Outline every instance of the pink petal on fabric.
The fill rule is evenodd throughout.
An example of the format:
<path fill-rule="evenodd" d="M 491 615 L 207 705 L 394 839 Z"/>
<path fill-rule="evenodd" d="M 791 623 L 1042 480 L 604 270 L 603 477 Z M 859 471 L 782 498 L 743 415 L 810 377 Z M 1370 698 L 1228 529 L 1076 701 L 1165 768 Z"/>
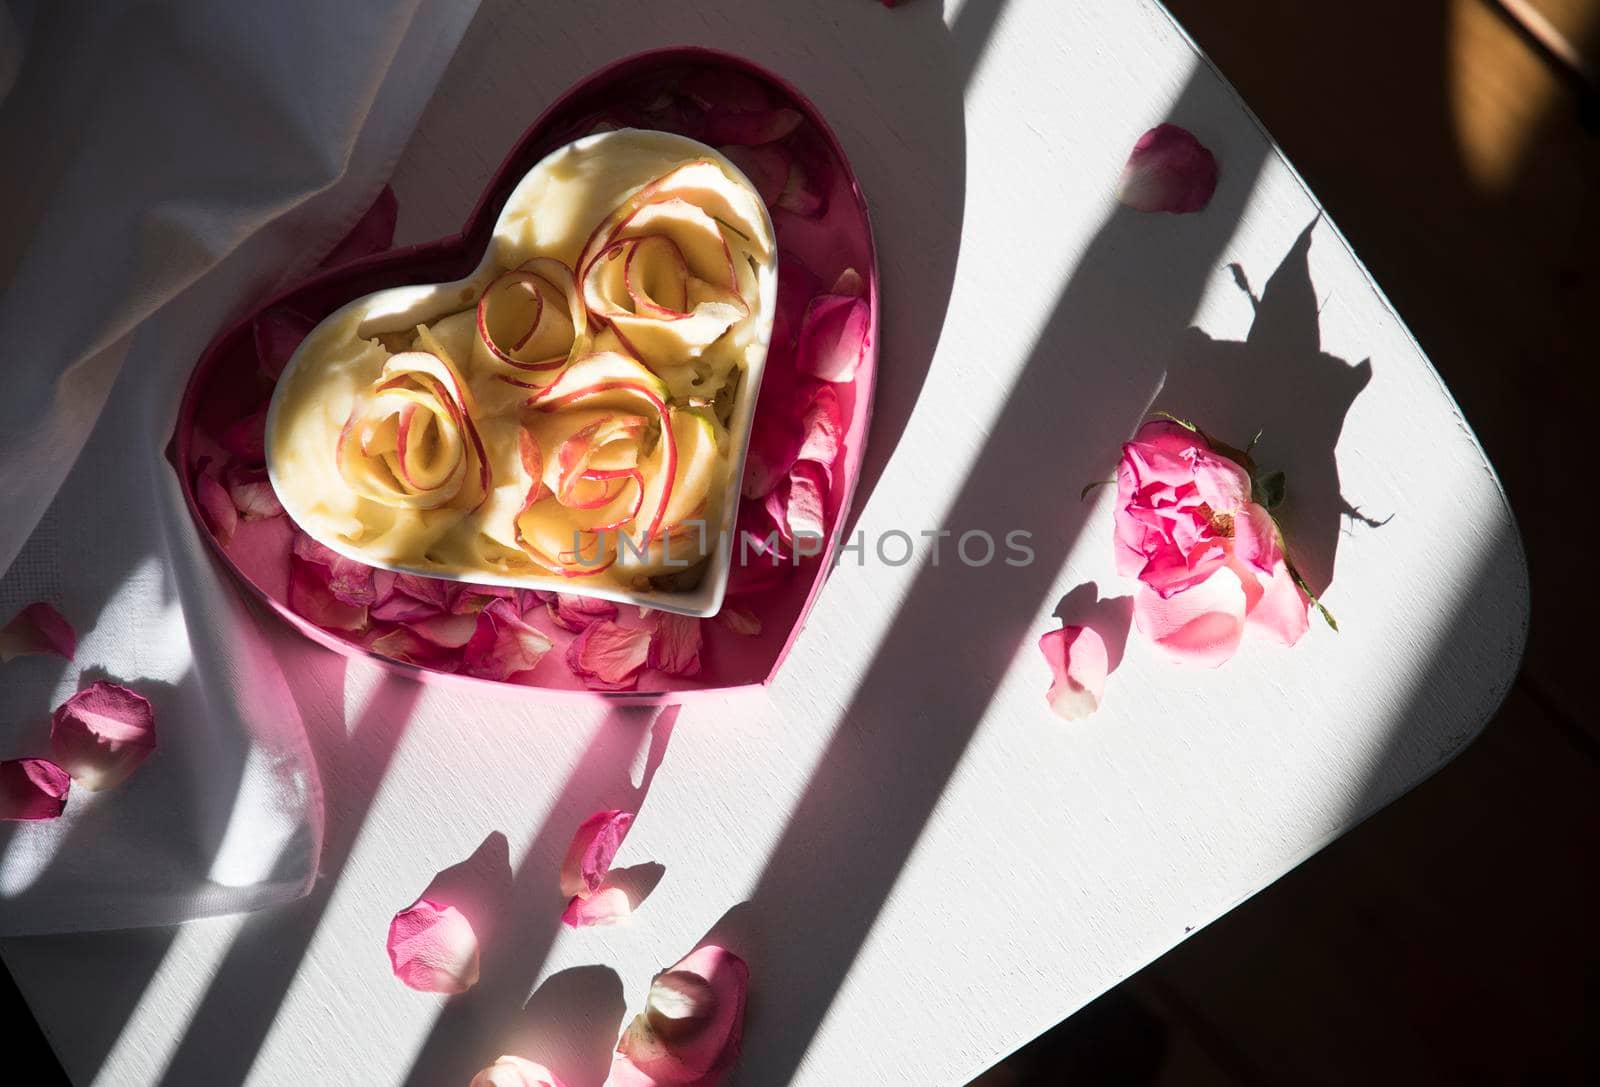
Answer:
<path fill-rule="evenodd" d="M 635 687 L 647 659 L 650 631 L 642 629 L 628 628 L 610 620 L 600 620 L 589 625 L 570 645 L 567 652 L 567 664 L 592 690 L 627 690 Z"/>
<path fill-rule="evenodd" d="M 76 647 L 76 633 L 69 621 L 53 606 L 45 602 L 36 602 L 23 607 L 0 631 L 0 663 L 5 663 L 24 655 L 56 654 L 69 660 L 73 657 Z"/>
<path fill-rule="evenodd" d="M 385 185 L 371 206 L 322 262 L 321 267 L 327 268 L 350 262 L 372 254 L 386 250 L 392 246 L 398 213 L 397 198 L 391 187 Z"/>
<path fill-rule="evenodd" d="M 1145 133 L 1136 143 L 1119 180 L 1117 197 L 1124 205 L 1141 212 L 1190 213 L 1200 211 L 1208 205 L 1217 186 L 1218 170 L 1215 156 L 1187 130 L 1177 125 L 1161 124 Z"/>
<path fill-rule="evenodd" d="M 287 600 L 289 608 L 312 623 L 332 630 L 353 631 L 365 630 L 368 623 L 368 610 L 366 606 L 349 604 L 337 598 L 328 588 L 328 568 L 291 555 Z"/>
<path fill-rule="evenodd" d="M 195 491 L 196 499 L 207 526 L 220 542 L 226 544 L 230 542 L 238 525 L 239 515 L 232 498 L 221 482 L 203 471 L 195 479 Z"/>
<path fill-rule="evenodd" d="M 219 444 L 237 459 L 249 465 L 265 465 L 265 430 L 267 410 L 264 408 L 232 424 L 219 438 Z"/>
<path fill-rule="evenodd" d="M 70 775 L 54 762 L 39 758 L 23 758 L 0 761 L 0 821 L 34 821 L 54 819 L 60 816 L 67 802 L 71 781 Z"/>
<path fill-rule="evenodd" d="M 556 1075 L 543 1065 L 515 1056 L 503 1055 L 492 1064 L 479 1071 L 469 1083 L 467 1087 L 566 1087 Z"/>
<path fill-rule="evenodd" d="M 619 613 L 617 606 L 610 601 L 564 593 L 556 593 L 545 603 L 551 618 L 561 628 L 579 634 L 595 621 L 616 619 Z"/>
<path fill-rule="evenodd" d="M 839 383 L 852 381 L 869 345 L 870 307 L 866 300 L 858 297 L 829 294 L 816 297 L 808 306 L 799 332 L 796 361 L 797 370 L 827 381 Z"/>
<path fill-rule="evenodd" d="M 1309 601 L 1296 584 L 1284 561 L 1280 559 L 1264 587 L 1264 591 L 1248 612 L 1246 624 L 1286 646 L 1294 646 L 1309 628 Z"/>
<path fill-rule="evenodd" d="M 635 818 L 633 813 L 622 810 L 603 810 L 593 814 L 580 824 L 569 847 L 560 871 L 560 888 L 562 895 L 584 897 L 593 893 L 601 886 L 622 843 Z"/>
<path fill-rule="evenodd" d="M 619 1041 L 609 1083 L 615 1087 L 631 1085 L 697 1085 L 713 1087 L 731 1067 L 740 1052 L 749 980 L 748 967 L 740 957 L 717 945 L 705 945 L 653 979 L 644 1012 L 635 1017 Z"/>
<path fill-rule="evenodd" d="M 1227 661 L 1237 650 L 1245 623 L 1246 593 L 1238 574 L 1224 566 L 1200 584 L 1168 599 L 1142 583 L 1135 594 L 1134 616 L 1138 629 L 1177 661 L 1204 667 L 1216 667 Z"/>
<path fill-rule="evenodd" d="M 479 945 L 471 924 L 456 908 L 423 899 L 394 916 L 389 927 L 386 945 L 394 976 L 411 989 L 423 992 L 454 994 L 465 992 L 478 981 L 480 968 Z"/>
<path fill-rule="evenodd" d="M 700 618 L 663 612 L 656 616 L 656 629 L 650 640 L 646 666 L 666 673 L 681 676 L 696 676 L 701 669 L 700 654 L 703 638 Z"/>
<path fill-rule="evenodd" d="M 154 711 L 148 700 L 126 687 L 106 681 L 98 681 L 69 698 L 53 712 L 50 745 L 52 760 L 85 788 L 95 791 L 112 787 L 127 779 L 157 747 Z"/>
<path fill-rule="evenodd" d="M 534 669 L 553 645 L 547 636 L 523 620 L 513 601 L 506 599 L 496 599 L 479 613 L 474 633 L 465 646 L 463 661 L 468 673 L 475 676 L 504 681 Z"/>
<path fill-rule="evenodd" d="M 268 377 L 275 381 L 294 352 L 317 323 L 312 320 L 291 310 L 275 309 L 264 312 L 256 318 L 253 327 L 253 335 L 260 369 Z"/>
<path fill-rule="evenodd" d="M 1040 638 L 1039 646 L 1051 670 L 1052 683 L 1047 693 L 1047 702 L 1057 714 L 1067 720 L 1081 720 L 1093 714 L 1100 706 L 1108 673 L 1108 657 L 1104 641 L 1096 631 L 1085 626 L 1068 625 L 1048 632 Z"/>
<path fill-rule="evenodd" d="M 624 889 L 619 887 L 602 887 L 588 897 L 576 896 L 571 898 L 561 918 L 563 924 L 572 929 L 622 924 L 630 920 L 633 912 L 633 903 Z"/>
<path fill-rule="evenodd" d="M 753 613 L 744 609 L 725 605 L 714 618 L 715 621 L 733 633 L 740 636 L 758 636 L 763 628 L 760 619 Z"/>

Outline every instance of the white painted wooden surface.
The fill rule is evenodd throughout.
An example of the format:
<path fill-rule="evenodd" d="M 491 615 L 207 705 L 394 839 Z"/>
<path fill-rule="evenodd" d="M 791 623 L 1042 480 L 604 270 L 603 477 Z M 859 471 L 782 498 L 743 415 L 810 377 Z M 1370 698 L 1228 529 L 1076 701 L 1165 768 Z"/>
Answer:
<path fill-rule="evenodd" d="M 577 1087 L 600 1082 L 613 1039 L 655 972 L 713 930 L 751 961 L 754 993 L 737 1084 L 960 1084 L 1264 886 L 1446 762 L 1485 725 L 1516 669 L 1528 612 L 1522 551 L 1494 473 L 1429 363 L 1326 219 L 1311 228 L 1307 268 L 1291 252 L 1319 209 L 1234 96 L 1152 2 L 916 1 L 894 12 L 864 0 L 807 3 L 486 3 L 395 174 L 405 242 L 453 230 L 503 151 L 555 93 L 607 59 L 653 45 L 692 41 L 748 54 L 796 82 L 835 123 L 875 211 L 886 296 L 879 416 L 868 461 L 882 470 L 858 511 L 869 559 L 837 569 L 784 672 L 768 693 L 684 709 L 664 747 L 649 714 L 466 699 L 342 662 L 280 631 L 276 641 L 310 720 L 347 719 L 346 734 L 316 735 L 330 806 L 324 877 L 312 899 L 272 914 L 191 924 L 181 930 L 8 940 L 4 957 L 78 1084 L 456 1084 L 503 1051 L 546 1060 Z M 1317 625 L 1292 652 L 1250 642 L 1228 667 L 1204 673 L 1166 664 L 1133 635 L 1098 716 L 1070 727 L 1047 713 L 1037 641 L 1062 595 L 1091 580 L 1108 599 L 1132 592 L 1111 570 L 1109 495 L 1077 501 L 1153 401 L 1242 441 L 1263 425 L 1262 460 L 1291 467 L 1291 525 L 1312 552 L 1337 549 L 1328 601 L 1343 633 Z M 454 1002 L 406 991 L 390 977 L 382 942 L 390 915 L 480 846 L 472 880 L 484 945 L 483 982 Z M 631 928 L 559 930 L 558 859 L 579 818 L 644 802 L 618 863 L 665 869 Z M 1224 173 L 1216 201 L 1198 217 L 1145 217 L 1116 210 L 1110 191 L 1132 140 L 1163 118 L 1182 121 L 1217 151 Z M 950 551 L 891 567 L 870 554 L 880 533 L 1032 531 L 1033 566 L 966 568 Z M 1382 528 L 1336 517 L 1325 447 L 1337 437 L 1338 490 Z M 1225 266 L 1236 261 L 1257 293 L 1282 264 L 1249 344 L 1253 306 Z"/>

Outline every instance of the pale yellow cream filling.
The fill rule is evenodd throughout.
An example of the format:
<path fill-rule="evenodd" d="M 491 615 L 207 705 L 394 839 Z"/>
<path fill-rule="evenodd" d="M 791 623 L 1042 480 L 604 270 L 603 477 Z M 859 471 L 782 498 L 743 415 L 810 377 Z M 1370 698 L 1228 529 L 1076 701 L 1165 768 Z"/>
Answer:
<path fill-rule="evenodd" d="M 314 537 L 373 563 L 455 576 L 551 577 L 550 587 L 603 583 L 629 589 L 685 587 L 696 579 L 722 525 L 729 473 L 739 458 L 726 426 L 753 390 L 745 378 L 766 351 L 775 247 L 759 199 L 725 159 L 696 143 L 662 133 L 623 130 L 571 144 L 537 166 L 520 184 L 500 219 L 484 267 L 463 285 L 385 292 L 347 307 L 319 325 L 301 348 L 276 391 L 267 439 L 273 483 L 290 514 Z"/>

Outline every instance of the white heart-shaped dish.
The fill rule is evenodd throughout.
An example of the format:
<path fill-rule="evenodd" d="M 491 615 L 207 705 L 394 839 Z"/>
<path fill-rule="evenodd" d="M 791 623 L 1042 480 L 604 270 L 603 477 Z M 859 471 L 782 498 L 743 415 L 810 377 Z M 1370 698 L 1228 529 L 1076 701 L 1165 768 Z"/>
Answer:
<path fill-rule="evenodd" d="M 595 562 L 583 561 L 579 535 L 561 563 L 544 569 L 518 555 L 513 546 L 537 558 L 546 555 L 524 537 L 525 518 L 546 477 L 554 480 L 550 441 L 529 438 L 551 411 L 570 419 L 587 403 L 548 395 L 598 355 L 575 348 L 562 364 L 530 385 L 519 371 L 495 372 L 496 360 L 518 366 L 494 346 L 477 304 L 509 271 L 551 258 L 576 269 L 570 293 L 581 343 L 585 319 L 602 349 L 607 335 L 637 355 L 615 317 L 608 323 L 580 263 L 607 217 L 650 182 L 685 164 L 710 163 L 755 198 L 755 186 L 719 151 L 681 135 L 625 129 L 590 135 L 556 149 L 528 171 L 509 196 L 476 270 L 455 282 L 384 289 L 349 302 L 320 322 L 294 352 L 274 390 L 267 418 L 267 468 L 275 493 L 296 524 L 328 549 L 369 566 L 432 578 L 573 593 L 700 617 L 717 614 L 728 584 L 740 487 L 776 303 L 777 253 L 770 216 L 758 196 L 751 202 L 763 236 L 748 240 L 719 215 L 712 219 L 766 257 L 738 267 L 754 302 L 717 342 L 738 343 L 727 402 L 699 402 L 689 384 L 673 375 L 661 411 L 656 447 L 681 421 L 698 437 L 709 476 L 700 507 L 669 507 L 675 483 L 684 492 L 689 461 L 656 453 L 657 476 L 648 478 L 640 471 L 580 481 L 601 499 L 657 510 L 642 538 L 648 547 L 668 508 L 678 515 L 659 530 L 662 552 L 647 560 L 629 560 L 626 529 L 614 527 L 621 559 L 613 570 L 599 566 L 607 532 L 599 528 Z M 441 330 L 438 338 L 416 329 L 423 351 L 445 361 L 444 370 L 412 380 L 448 402 L 417 429 L 424 434 L 409 445 L 403 421 L 382 432 L 376 423 L 356 443 L 344 441 L 371 389 L 416 396 L 415 388 L 394 389 L 402 358 L 418 349 L 378 338 L 408 336 L 420 324 Z M 455 487 L 439 506 L 418 504 L 419 470 L 404 472 L 406 447 L 417 457 L 455 455 Z M 357 443 L 362 457 L 380 463 L 377 483 L 402 487 L 395 506 L 352 491 L 344 451 Z M 705 556 L 703 572 L 672 547 L 673 533 L 683 526 L 698 538 L 689 553 Z M 675 587 L 663 564 L 700 572 L 690 587 Z M 464 336 L 454 351 L 444 344 L 446 324 Z M 483 495 L 471 493 L 474 447 Z M 439 394 L 451 377 L 459 387 L 453 399 Z M 391 418 L 410 419 L 415 410 L 406 404 Z M 397 427 L 401 470 L 393 470 Z M 706 379 L 723 388 L 724 371 Z M 541 321 L 536 307 L 528 337 Z"/>

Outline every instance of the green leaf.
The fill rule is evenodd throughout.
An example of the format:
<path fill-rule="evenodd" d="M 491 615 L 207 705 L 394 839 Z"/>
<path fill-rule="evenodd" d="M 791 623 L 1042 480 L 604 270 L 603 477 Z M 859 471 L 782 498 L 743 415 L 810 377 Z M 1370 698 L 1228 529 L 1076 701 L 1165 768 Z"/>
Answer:
<path fill-rule="evenodd" d="M 1172 422 L 1196 434 L 1202 433 L 1196 425 L 1163 410 L 1150 411 L 1150 417 L 1159 418 Z"/>
<path fill-rule="evenodd" d="M 1093 490 L 1099 487 L 1113 485 L 1117 482 L 1114 478 L 1112 479 L 1094 481 L 1084 486 L 1080 494 L 1080 502 L 1084 501 Z"/>
<path fill-rule="evenodd" d="M 1276 509 L 1284 500 L 1286 492 L 1286 477 L 1283 471 L 1276 471 L 1252 479 L 1252 500 L 1270 510 Z"/>

